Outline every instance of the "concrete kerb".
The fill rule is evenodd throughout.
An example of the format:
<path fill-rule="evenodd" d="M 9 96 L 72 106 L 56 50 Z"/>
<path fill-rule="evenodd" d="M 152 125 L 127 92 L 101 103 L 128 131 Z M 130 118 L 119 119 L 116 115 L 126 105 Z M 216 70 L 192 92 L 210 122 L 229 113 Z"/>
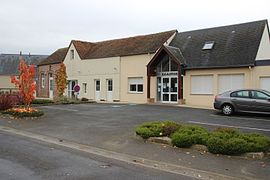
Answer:
<path fill-rule="evenodd" d="M 94 147 L 89 145 L 81 144 L 62 139 L 47 136 L 29 132 L 8 127 L 0 126 L 0 131 L 21 136 L 47 143 L 56 145 L 60 147 L 64 147 L 84 152 L 98 156 L 102 157 L 116 160 L 135 165 L 139 165 L 145 167 L 154 169 L 166 172 L 182 175 L 199 179 L 211 180 L 215 179 L 222 180 L 235 180 L 240 178 L 217 173 L 215 172 L 200 170 L 174 164 L 157 161 L 143 158 L 121 153 L 111 151 L 100 148 Z"/>
<path fill-rule="evenodd" d="M 270 153 L 258 152 L 252 152 L 248 153 L 245 153 L 239 156 L 239 157 L 250 158 L 260 160 L 262 160 L 270 157 Z M 145 140 L 147 142 L 161 144 L 172 146 L 173 146 L 172 143 L 171 138 L 167 137 L 151 137 Z M 190 147 L 191 150 L 195 150 L 199 151 L 208 152 L 207 146 L 203 145 L 196 144 Z M 141 137 L 137 135 L 135 135 L 138 137 Z"/>

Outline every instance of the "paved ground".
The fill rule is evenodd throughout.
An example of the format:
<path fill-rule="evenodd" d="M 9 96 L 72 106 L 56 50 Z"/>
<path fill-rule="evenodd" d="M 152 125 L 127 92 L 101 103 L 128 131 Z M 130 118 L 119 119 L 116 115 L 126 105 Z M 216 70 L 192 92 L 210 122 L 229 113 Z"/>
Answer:
<path fill-rule="evenodd" d="M 173 120 L 179 122 L 201 124 L 207 128 L 212 129 L 218 126 L 234 126 L 240 128 L 244 131 L 257 132 L 270 136 L 270 117 L 265 115 L 244 114 L 240 114 L 230 117 L 226 117 L 212 110 L 207 110 L 178 107 L 125 104 L 124 105 L 114 104 L 80 104 L 78 105 L 62 105 L 41 107 L 45 112 L 45 117 L 33 120 L 10 120 L 0 119 L 0 125 L 7 126 L 49 136 L 68 140 L 109 150 L 116 152 L 128 154 L 145 158 L 174 164 L 201 170 L 209 171 L 241 178 L 268 179 L 270 173 L 269 160 L 261 161 L 248 160 L 239 158 L 224 156 L 217 156 L 209 154 L 202 155 L 197 152 L 188 152 L 189 150 L 172 148 L 163 146 L 145 143 L 140 139 L 136 138 L 134 134 L 134 128 L 141 123 L 146 121 L 161 120 Z"/>
<path fill-rule="evenodd" d="M 4 133 L 0 133 L 0 179 L 6 180 L 11 179 L 29 180 L 48 179 L 90 179 L 101 180 L 114 179 L 121 180 L 132 179 L 136 180 L 147 179 L 159 180 L 168 179 L 183 179 L 181 180 L 192 179 L 190 177 L 173 174 L 142 167 L 124 164 L 108 159 L 91 156 L 88 154 L 80 152 L 72 151 L 68 149 L 64 149 L 50 144 L 42 143 L 8 134 Z"/>

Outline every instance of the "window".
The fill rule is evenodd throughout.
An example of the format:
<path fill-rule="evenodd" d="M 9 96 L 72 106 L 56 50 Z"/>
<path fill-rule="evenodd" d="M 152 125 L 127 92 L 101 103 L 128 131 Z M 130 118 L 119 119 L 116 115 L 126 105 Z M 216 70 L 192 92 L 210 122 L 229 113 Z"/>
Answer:
<path fill-rule="evenodd" d="M 108 80 L 107 81 L 108 85 L 107 83 L 108 87 L 108 91 L 112 91 L 113 89 L 113 81 L 110 79 Z"/>
<path fill-rule="evenodd" d="M 71 49 L 70 54 L 71 59 L 74 59 L 74 50 L 72 50 Z"/>
<path fill-rule="evenodd" d="M 244 74 L 240 74 L 232 75 L 234 74 L 230 74 L 228 75 L 219 75 L 218 79 L 219 81 L 219 93 L 221 93 L 231 90 L 235 90 L 244 88 Z"/>
<path fill-rule="evenodd" d="M 266 94 L 262 92 L 258 91 L 251 91 L 251 97 L 255 99 L 260 99 L 265 100 L 269 99 L 269 96 Z"/>
<path fill-rule="evenodd" d="M 44 88 L 45 86 L 45 76 L 42 72 L 41 77 L 41 87 Z"/>
<path fill-rule="evenodd" d="M 142 93 L 143 91 L 143 78 L 141 77 L 137 77 L 139 78 L 128 78 L 129 86 L 129 92 L 134 93 Z"/>
<path fill-rule="evenodd" d="M 83 83 L 83 89 L 84 93 L 87 93 L 87 83 Z"/>
<path fill-rule="evenodd" d="M 202 49 L 203 50 L 209 50 L 213 49 L 214 43 L 214 41 L 208 41 L 207 43 L 206 41 Z"/>
<path fill-rule="evenodd" d="M 199 75 L 197 76 L 191 76 L 191 94 L 213 94 L 213 75 Z"/>
<path fill-rule="evenodd" d="M 100 91 L 100 80 L 95 80 L 96 84 L 96 91 Z"/>
<path fill-rule="evenodd" d="M 238 91 L 231 93 L 231 97 L 244 98 L 249 98 L 250 96 L 249 95 L 249 91 L 245 90 L 243 91 Z"/>
<path fill-rule="evenodd" d="M 270 91 L 270 77 L 260 77 L 260 88 L 264 90 Z"/>

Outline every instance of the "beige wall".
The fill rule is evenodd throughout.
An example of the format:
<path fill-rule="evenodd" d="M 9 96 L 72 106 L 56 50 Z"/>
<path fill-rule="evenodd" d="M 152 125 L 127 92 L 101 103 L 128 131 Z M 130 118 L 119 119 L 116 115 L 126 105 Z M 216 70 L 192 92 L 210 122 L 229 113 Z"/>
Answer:
<path fill-rule="evenodd" d="M 192 105 L 203 106 L 212 107 L 215 95 L 217 95 L 219 90 L 219 86 L 218 77 L 219 75 L 234 74 L 244 74 L 244 88 L 250 88 L 259 89 L 260 87 L 260 77 L 270 77 L 270 66 L 255 66 L 257 67 L 249 68 L 241 68 L 219 69 L 197 70 L 191 70 L 187 71 L 185 76 L 184 77 L 184 95 L 185 103 L 188 105 Z M 191 94 L 191 76 L 193 76 L 194 75 L 213 75 L 213 94 L 209 95 L 195 95 Z"/>
<path fill-rule="evenodd" d="M 219 75 L 232 74 L 244 74 L 244 84 L 245 88 L 247 88 L 251 87 L 251 80 L 250 71 L 252 71 L 248 68 L 232 68 L 228 69 L 217 69 L 197 70 L 190 70 L 186 71 L 186 75 L 184 76 L 183 83 L 183 87 L 185 103 L 188 105 L 192 105 L 201 106 L 212 107 L 213 105 L 213 101 L 216 94 L 217 96 L 219 89 L 218 81 L 218 77 Z M 191 76 L 195 76 L 193 75 L 213 75 L 213 94 L 209 95 L 197 95 L 191 94 Z"/>
<path fill-rule="evenodd" d="M 270 59 L 270 42 L 268 29 L 266 24 L 265 27 L 261 40 L 259 48 L 257 53 L 256 60 L 266 60 Z"/>
<path fill-rule="evenodd" d="M 125 102 L 142 103 L 147 103 L 147 65 L 150 61 L 153 56 L 153 54 L 146 54 L 142 55 L 138 55 L 121 57 L 121 63 L 120 68 L 121 66 L 121 72 L 120 76 L 121 80 L 120 87 L 121 85 L 120 96 L 120 100 Z M 142 77 L 143 79 L 143 92 L 141 93 L 130 93 L 129 90 L 129 85 L 128 78 L 130 78 L 131 77 Z"/>
<path fill-rule="evenodd" d="M 80 91 L 79 98 L 84 97 L 90 99 L 95 99 L 95 79 L 99 79 L 101 83 L 100 95 L 100 99 L 105 100 L 107 99 L 107 86 L 106 82 L 108 78 L 113 80 L 113 100 L 120 100 L 119 93 L 119 86 L 120 64 L 120 58 L 116 57 L 96 59 L 91 59 L 81 60 L 72 43 L 70 47 L 64 62 L 66 66 L 67 70 L 68 80 L 78 80 L 78 84 L 79 84 L 81 88 L 81 93 Z M 75 50 L 75 58 L 71 61 L 70 50 Z M 87 83 L 87 93 L 83 93 L 83 83 Z"/>
<path fill-rule="evenodd" d="M 11 76 L 7 75 L 0 75 L 0 90 L 3 89 L 11 89 L 15 88 L 14 84 L 11 83 Z"/>

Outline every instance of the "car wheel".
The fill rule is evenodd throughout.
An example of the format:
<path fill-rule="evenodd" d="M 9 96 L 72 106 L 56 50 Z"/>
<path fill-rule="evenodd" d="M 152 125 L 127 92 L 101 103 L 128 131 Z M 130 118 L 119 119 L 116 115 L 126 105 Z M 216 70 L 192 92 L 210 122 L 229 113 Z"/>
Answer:
<path fill-rule="evenodd" d="M 233 107 L 233 106 L 229 104 L 225 104 L 224 106 L 223 104 L 222 111 L 224 115 L 229 115 L 233 114 L 233 110 L 234 112 Z"/>

